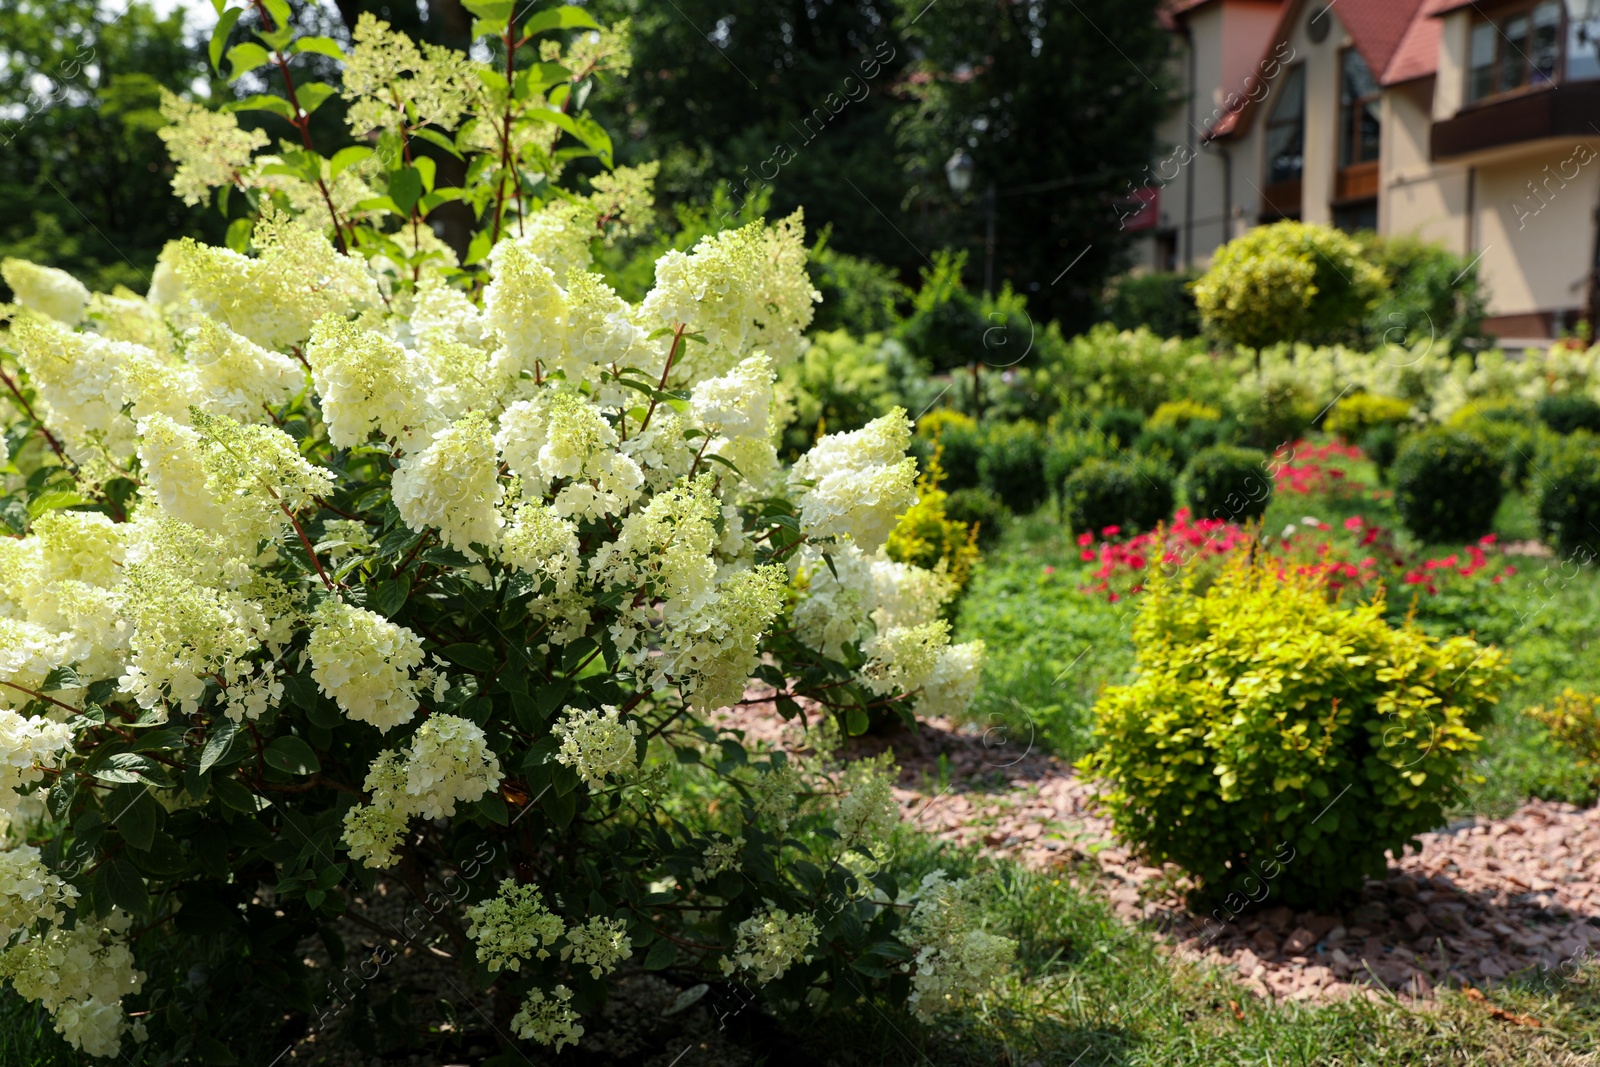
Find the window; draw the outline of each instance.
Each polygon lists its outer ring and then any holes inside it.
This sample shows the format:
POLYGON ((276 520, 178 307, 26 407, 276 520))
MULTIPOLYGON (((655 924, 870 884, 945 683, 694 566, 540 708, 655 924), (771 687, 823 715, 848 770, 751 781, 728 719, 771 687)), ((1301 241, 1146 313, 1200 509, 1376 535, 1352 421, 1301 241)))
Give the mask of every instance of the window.
POLYGON ((1333 222, 1335 227, 1348 233, 1352 233, 1362 230, 1376 230, 1378 225, 1378 205, 1376 200, 1365 200, 1335 207, 1333 213, 1333 222))
POLYGON ((1568 7, 1568 19, 1565 78, 1569 81, 1600 79, 1600 0, 1570 0, 1568 7))
POLYGON ((1342 58, 1342 78, 1339 138, 1339 164, 1343 167, 1378 160, 1380 144, 1380 89, 1364 58, 1354 49, 1346 49, 1342 58))
POLYGON ((1561 0, 1540 0, 1488 21, 1480 21, 1472 27, 1468 68, 1468 100, 1475 101, 1492 96, 1556 83, 1561 61, 1563 41, 1563 5, 1561 0))
POLYGON ((1270 185, 1288 181, 1299 181, 1303 171, 1304 111, 1304 70, 1302 65, 1296 64, 1285 71, 1266 129, 1266 183, 1270 185))

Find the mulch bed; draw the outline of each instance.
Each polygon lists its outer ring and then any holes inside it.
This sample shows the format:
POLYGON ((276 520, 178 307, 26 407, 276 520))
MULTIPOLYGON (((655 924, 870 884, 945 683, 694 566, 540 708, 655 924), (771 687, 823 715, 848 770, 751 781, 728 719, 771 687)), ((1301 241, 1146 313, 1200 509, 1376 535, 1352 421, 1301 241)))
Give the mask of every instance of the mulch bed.
MULTIPOLYGON (((908 821, 935 835, 1041 868, 1058 869, 1105 896, 1125 922, 1149 924, 1167 936, 1181 956, 1235 967, 1250 988, 1265 997, 1316 1000, 1377 993, 1379 988, 1424 999, 1441 983, 1461 987, 1488 985, 1517 973, 1546 968, 1567 971, 1600 954, 1600 810, 1534 800, 1503 820, 1465 819, 1420 838, 1421 848, 1392 859, 1388 879, 1370 882, 1345 912, 1321 914, 1272 906, 1270 894, 1259 907, 1219 926, 1190 911, 1182 901, 1187 882, 1175 867, 1150 868, 1114 839, 1108 821, 1096 811, 1092 788, 1065 762, 1034 750, 1029 740, 932 719, 916 735, 856 739, 851 748, 862 756, 893 747, 902 768, 896 794, 908 821)), ((725 714, 724 723, 756 739, 781 745, 795 736, 769 703, 752 703, 725 714)))

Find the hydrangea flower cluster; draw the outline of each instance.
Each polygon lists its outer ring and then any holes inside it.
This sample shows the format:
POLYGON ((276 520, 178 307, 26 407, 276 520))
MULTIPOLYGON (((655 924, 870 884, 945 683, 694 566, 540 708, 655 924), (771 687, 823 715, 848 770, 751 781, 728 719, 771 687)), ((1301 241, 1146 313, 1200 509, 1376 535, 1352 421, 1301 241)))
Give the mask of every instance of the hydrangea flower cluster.
MULTIPOLYGON (((581 108, 593 75, 629 64, 617 32, 567 33, 507 79, 467 56, 415 42, 370 15, 358 23, 342 83, 300 96, 302 103, 342 92, 359 142, 333 156, 267 141, 227 114, 166 97, 175 192, 193 204, 224 188, 254 221, 219 248, 186 238, 164 248, 147 293, 93 293, 62 271, 13 259, 0 264, 16 304, 0 306, 0 353, 14 406, 0 448, 0 578, 0 826, 0 972, 89 1056, 116 1056, 143 981, 134 956, 168 959, 217 947, 172 914, 206 896, 272 902, 276 920, 305 933, 338 913, 350 885, 413 855, 432 870, 460 862, 460 846, 489 845, 503 893, 466 911, 482 962, 515 974, 518 1036, 559 1047, 579 1040, 592 986, 656 938, 637 913, 653 892, 676 898, 664 921, 689 933, 683 966, 714 975, 722 964, 769 982, 810 962, 823 905, 801 871, 875 850, 896 820, 887 769, 778 758, 753 763, 710 719, 764 680, 788 709, 822 689, 841 716, 871 706, 948 713, 971 698, 983 647, 951 644, 943 612, 955 588, 944 573, 891 562, 878 551, 917 493, 904 412, 823 439, 788 470, 779 459, 778 371, 802 354, 818 295, 808 277, 802 215, 725 230, 659 258, 654 288, 637 303, 619 295, 595 268, 598 247, 651 224, 654 165, 614 169, 609 138, 581 108), (688 824, 665 766, 731 780, 726 826, 688 824), (435 234, 427 214, 458 197, 479 208, 471 245, 454 249, 435 234), (407 151, 417 137, 470 156, 467 190, 407 151), (551 190, 579 155, 595 161, 585 188, 551 190)), ((337 42, 264 27, 232 61, 338 51, 337 42)), ((590 28, 583 5, 557 5, 564 32, 590 28)), ((189 1039, 156 1011, 164 1048, 189 1039)), ((283 97, 251 96, 237 105, 283 112, 283 97)), ((241 33, 280 6, 254 4, 241 33)))
POLYGON ((923 878, 916 895, 917 899, 907 924, 913 943, 917 949, 909 1003, 915 1014, 926 1021, 941 1013, 958 1010, 983 997, 1014 959, 1017 941, 983 931, 977 884, 969 879, 951 881, 943 870, 935 870, 923 878))
POLYGON ((757 982, 764 983, 778 979, 798 960, 810 961, 811 957, 807 952, 816 942, 818 930, 814 920, 808 915, 793 914, 771 905, 742 921, 736 928, 737 940, 731 957, 722 963, 724 974, 731 975, 737 971, 747 971, 757 982))

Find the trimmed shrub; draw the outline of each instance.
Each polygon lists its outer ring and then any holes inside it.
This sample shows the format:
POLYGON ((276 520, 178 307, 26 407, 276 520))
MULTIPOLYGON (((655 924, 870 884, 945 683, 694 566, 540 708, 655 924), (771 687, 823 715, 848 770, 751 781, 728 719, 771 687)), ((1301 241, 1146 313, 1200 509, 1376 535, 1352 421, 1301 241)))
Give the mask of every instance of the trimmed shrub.
POLYGON ((1262 516, 1271 500, 1273 492, 1273 478, 1268 469, 1269 456, 1263 451, 1229 446, 1217 446, 1202 450, 1193 457, 1184 473, 1184 487, 1190 507, 1196 517, 1213 518, 1239 523, 1262 516))
POLYGON ((994 494, 985 489, 973 487, 952 490, 944 502, 946 518, 965 525, 973 530, 980 548, 992 546, 997 540, 1010 516, 1008 509, 994 494))
POLYGON ((859 340, 842 330, 815 334, 811 344, 798 360, 781 368, 778 378, 793 403, 793 417, 784 431, 783 442, 786 451, 796 455, 808 449, 823 434, 856 430, 901 404, 891 382, 889 367, 878 336, 859 340))
POLYGON ((1305 387, 1290 380, 1274 378, 1263 383, 1260 389, 1247 396, 1238 413, 1240 433, 1244 444, 1270 450, 1300 439, 1312 425, 1318 410, 1318 404, 1305 387))
POLYGON ((1526 709, 1524 713, 1544 727, 1556 743, 1572 751, 1580 768, 1592 775, 1600 776, 1600 698, 1566 687, 1548 709, 1542 704, 1526 709))
POLYGON ((1581 394, 1564 393, 1547 396, 1539 401, 1536 408, 1539 419, 1554 432, 1566 436, 1578 431, 1600 434, 1600 404, 1589 397, 1581 394))
POLYGON ((1368 259, 1383 270, 1391 282, 1381 301, 1368 313, 1365 330, 1368 347, 1396 344, 1409 349, 1426 344, 1443 351, 1461 351, 1485 347, 1489 340, 1481 329, 1486 313, 1486 297, 1478 276, 1478 264, 1437 245, 1410 236, 1382 237, 1370 233, 1359 236, 1368 259))
POLYGON ((1223 417, 1219 408, 1185 399, 1161 403, 1145 422, 1144 427, 1149 430, 1184 429, 1197 421, 1217 422, 1223 417))
POLYGON ((1066 478, 1090 459, 1113 457, 1115 450, 1102 434, 1092 429, 1053 434, 1047 443, 1044 459, 1044 478, 1050 491, 1060 494, 1066 478))
POLYGON ((937 446, 917 484, 919 498, 917 504, 901 517, 886 543, 886 552, 890 559, 931 570, 943 563, 958 592, 965 588, 973 566, 979 558, 976 531, 971 525, 950 518, 947 509, 948 493, 939 486, 943 475, 937 446))
POLYGON ((1452 415, 1447 424, 1475 436, 1500 457, 1508 486, 1526 489, 1529 475, 1538 456, 1560 440, 1560 436, 1540 421, 1534 409, 1520 400, 1465 406, 1452 415))
POLYGON ((1124 448, 1131 447, 1143 428, 1145 421, 1144 413, 1138 409, 1118 407, 1108 407, 1095 412, 1092 419, 1092 426, 1117 446, 1124 448))
POLYGON ((1400 449, 1393 468, 1396 508, 1408 531, 1427 543, 1460 542, 1475 539, 1488 532, 1503 495, 1502 466, 1497 455, 1477 437, 1455 430, 1439 428, 1413 435, 1400 449))
POLYGON ((1257 349, 1284 342, 1327 344, 1359 341, 1364 320, 1383 298, 1387 280, 1383 270, 1366 259, 1361 243, 1331 226, 1284 221, 1251 230, 1218 250, 1209 269, 1194 285, 1195 299, 1206 331, 1224 343, 1257 349))
POLYGON ((1032 512, 1049 496, 1049 486, 1044 477, 1045 440, 1037 424, 1027 421, 991 425, 983 435, 978 465, 980 484, 993 493, 1013 512, 1023 514, 1032 512))
POLYGON ((1380 483, 1387 484, 1389 480, 1389 475, 1398 453, 1402 436, 1402 429, 1396 424, 1385 424, 1374 427, 1361 437, 1357 445, 1375 466, 1380 483))
POLYGON ((1114 526, 1125 532, 1148 530, 1169 517, 1174 505, 1172 477, 1165 467, 1153 463, 1091 458, 1066 478, 1063 487, 1063 506, 1065 517, 1073 532, 1100 535, 1108 527, 1114 526))
POLYGON ((1104 317, 1120 331, 1146 327, 1162 337, 1194 337, 1200 334, 1201 322, 1191 285, 1200 276, 1198 271, 1132 274, 1115 279, 1109 284, 1103 306, 1104 317))
POLYGON ((1164 459, 1177 469, 1183 468, 1197 451, 1220 443, 1225 432, 1219 409, 1187 400, 1165 402, 1152 414, 1134 441, 1135 451, 1164 459))
POLYGON ((1359 445, 1369 432, 1381 426, 1401 426, 1410 421, 1414 405, 1402 399, 1368 393, 1357 393, 1344 397, 1335 403, 1323 424, 1323 429, 1338 436, 1346 442, 1359 445))
POLYGON ((1276 906, 1325 907, 1356 892, 1416 835, 1440 826, 1466 775, 1482 727, 1509 676, 1505 653, 1461 636, 1437 641, 1415 628, 1388 625, 1381 601, 1351 608, 1334 605, 1320 580, 1303 574, 1281 578, 1240 552, 1202 595, 1191 573, 1178 584, 1154 569, 1133 632, 1139 672, 1130 684, 1108 687, 1096 707, 1096 750, 1079 765, 1102 781, 1102 798, 1120 838, 1137 843, 1150 863, 1176 862, 1198 879, 1197 902, 1223 905, 1214 916, 1223 923, 1266 894, 1276 906))
POLYGON ((1562 557, 1576 557, 1588 562, 1600 555, 1600 441, 1587 434, 1577 434, 1556 442, 1540 458, 1539 493, 1536 508, 1539 525, 1544 538, 1562 557))
POLYGON ((981 484, 979 466, 982 456, 985 433, 969 419, 967 424, 951 422, 939 431, 934 440, 941 449, 941 465, 945 474, 944 484, 951 490, 973 488, 981 484))

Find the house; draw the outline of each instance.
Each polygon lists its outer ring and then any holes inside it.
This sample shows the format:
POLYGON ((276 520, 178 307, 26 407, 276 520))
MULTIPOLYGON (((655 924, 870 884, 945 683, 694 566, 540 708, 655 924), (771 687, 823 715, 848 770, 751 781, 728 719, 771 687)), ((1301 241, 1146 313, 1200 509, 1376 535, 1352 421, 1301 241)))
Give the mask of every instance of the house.
POLYGON ((1204 266, 1218 246, 1255 225, 1287 218, 1434 240, 1475 262, 1490 299, 1487 329, 1508 344, 1548 341, 1596 314, 1600 240, 1600 0, 1168 0, 1161 15, 1177 41, 1175 65, 1185 101, 1159 133, 1171 150, 1153 163, 1143 187, 1133 189, 1122 225, 1138 232, 1139 263, 1153 271, 1204 266))

